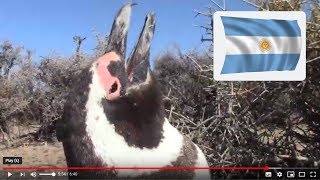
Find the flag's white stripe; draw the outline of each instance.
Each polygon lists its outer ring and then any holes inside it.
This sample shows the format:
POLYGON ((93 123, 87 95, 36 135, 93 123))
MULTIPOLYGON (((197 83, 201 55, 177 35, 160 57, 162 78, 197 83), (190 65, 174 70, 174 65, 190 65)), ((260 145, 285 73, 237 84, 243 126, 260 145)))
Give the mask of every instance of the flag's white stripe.
POLYGON ((226 36, 226 54, 228 55, 245 54, 300 54, 301 48, 301 37, 284 37, 274 36, 270 37, 254 36, 226 36), (265 39, 270 42, 271 46, 269 50, 264 52, 260 48, 260 42, 263 40, 261 39, 265 39))

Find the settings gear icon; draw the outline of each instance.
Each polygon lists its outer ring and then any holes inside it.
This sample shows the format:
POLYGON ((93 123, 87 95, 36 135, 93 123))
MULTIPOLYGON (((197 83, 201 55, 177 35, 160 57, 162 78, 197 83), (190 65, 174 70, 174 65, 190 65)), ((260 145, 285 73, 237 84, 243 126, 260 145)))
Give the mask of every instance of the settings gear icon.
POLYGON ((282 172, 277 172, 277 176, 280 177, 282 177, 282 172))

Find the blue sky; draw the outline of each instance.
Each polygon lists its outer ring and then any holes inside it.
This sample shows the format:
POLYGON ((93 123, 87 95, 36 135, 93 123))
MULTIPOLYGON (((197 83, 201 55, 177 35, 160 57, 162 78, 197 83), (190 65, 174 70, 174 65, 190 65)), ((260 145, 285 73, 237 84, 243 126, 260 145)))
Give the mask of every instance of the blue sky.
MULTIPOLYGON (((131 1, 125 0, 24 0, 2 0, 0 8, 0 41, 9 40, 18 45, 22 45, 27 48, 33 50, 36 60, 41 56, 45 56, 52 52, 65 56, 69 56, 75 51, 75 47, 72 37, 77 34, 87 38, 81 50, 91 53, 96 43, 92 29, 94 28, 98 33, 103 34, 109 33, 115 14, 123 4, 131 1)), ((151 59, 163 52, 171 49, 175 46, 180 47, 182 51, 193 49, 203 50, 204 48, 208 48, 208 44, 201 43, 200 39, 204 31, 199 28, 193 27, 193 24, 201 24, 205 23, 205 18, 194 18, 195 14, 194 9, 205 10, 208 5, 215 6, 208 0, 134 0, 138 5, 133 8, 131 26, 129 32, 127 53, 131 52, 131 48, 134 46, 144 22, 145 15, 149 12, 156 12, 156 30, 151 49, 151 59)), ((241 0, 227 0, 227 10, 254 10, 254 7, 248 5, 241 0)), ((222 0, 215 1, 222 5, 222 0)))

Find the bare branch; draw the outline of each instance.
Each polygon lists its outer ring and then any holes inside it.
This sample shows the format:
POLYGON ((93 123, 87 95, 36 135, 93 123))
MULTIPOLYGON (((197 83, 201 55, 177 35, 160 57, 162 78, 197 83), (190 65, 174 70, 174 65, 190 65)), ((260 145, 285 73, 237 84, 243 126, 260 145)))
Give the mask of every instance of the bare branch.
POLYGON ((223 0, 223 7, 221 6, 213 0, 210 0, 211 2, 221 9, 221 10, 226 11, 226 4, 225 0, 223 0))
POLYGON ((309 63, 315 61, 320 60, 320 56, 319 56, 317 57, 316 57, 312 59, 307 61, 306 63, 309 63))
POLYGON ((196 12, 195 18, 196 17, 200 15, 206 16, 209 17, 213 15, 209 13, 206 13, 199 11, 195 9, 194 12, 196 12))
POLYGON ((258 5, 246 0, 243 0, 243 2, 247 2, 246 3, 253 6, 257 8, 260 8, 265 11, 268 11, 268 9, 263 8, 263 7, 258 5))

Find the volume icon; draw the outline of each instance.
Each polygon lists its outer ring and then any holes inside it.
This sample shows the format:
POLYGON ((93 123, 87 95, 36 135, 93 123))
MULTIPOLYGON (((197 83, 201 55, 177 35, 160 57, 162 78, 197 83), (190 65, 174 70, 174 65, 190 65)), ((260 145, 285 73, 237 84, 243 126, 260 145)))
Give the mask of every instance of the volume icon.
POLYGON ((36 172, 32 172, 31 174, 30 172, 30 176, 35 177, 37 176, 37 173, 36 172))

